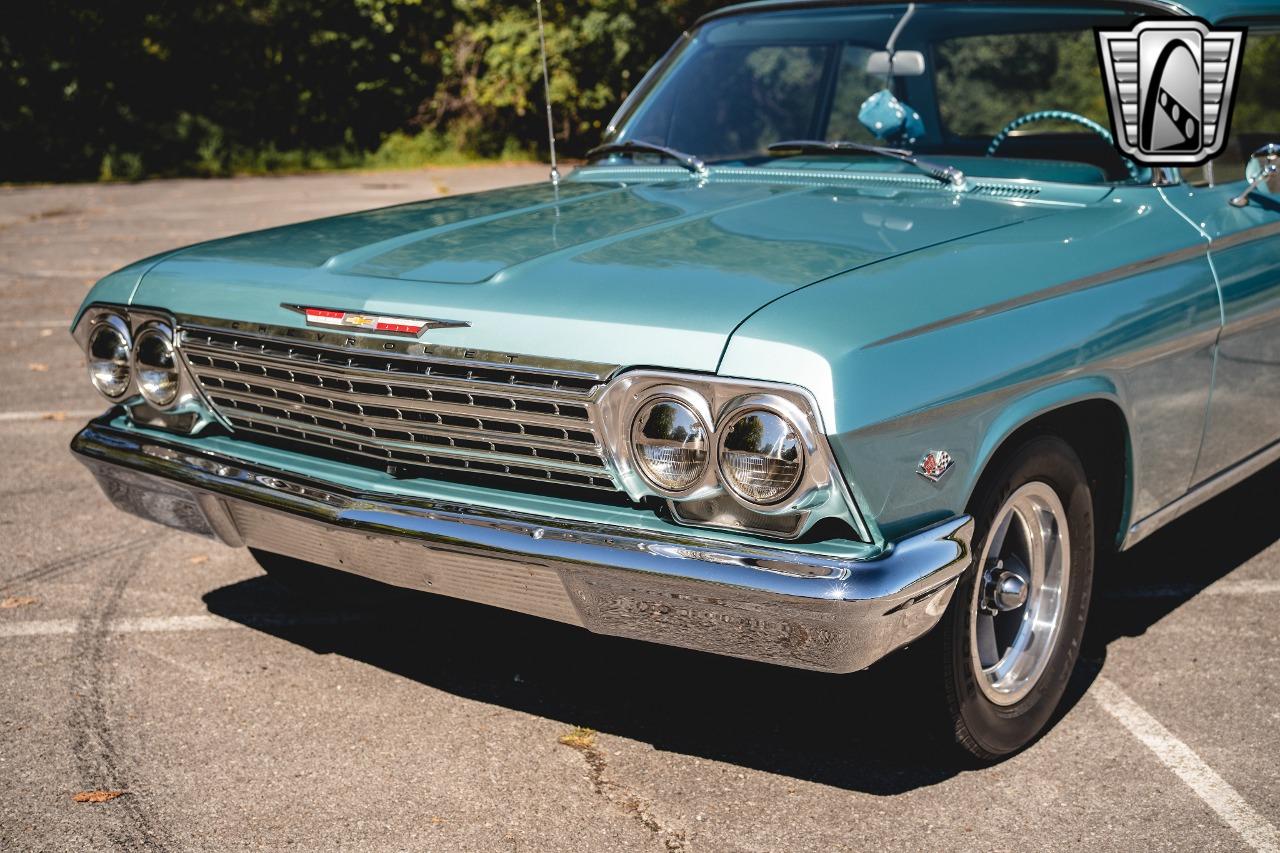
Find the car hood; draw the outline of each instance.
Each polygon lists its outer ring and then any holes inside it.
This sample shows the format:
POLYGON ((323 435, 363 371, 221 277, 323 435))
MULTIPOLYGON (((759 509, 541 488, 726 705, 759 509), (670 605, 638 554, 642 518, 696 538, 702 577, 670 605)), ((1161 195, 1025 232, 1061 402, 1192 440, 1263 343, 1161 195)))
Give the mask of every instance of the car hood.
POLYGON ((470 327, 431 330, 424 339, 442 345, 625 365, 651 365, 714 372, 731 332, 755 311, 794 290, 891 257, 1052 213, 1052 208, 975 192, 959 195, 931 186, 880 186, 806 177, 781 180, 770 177, 625 183, 596 168, 591 179, 569 180, 558 187, 535 185, 403 205, 236 236, 180 250, 147 272, 132 301, 190 315, 289 326, 301 326, 302 318, 283 304, 466 322, 470 327))

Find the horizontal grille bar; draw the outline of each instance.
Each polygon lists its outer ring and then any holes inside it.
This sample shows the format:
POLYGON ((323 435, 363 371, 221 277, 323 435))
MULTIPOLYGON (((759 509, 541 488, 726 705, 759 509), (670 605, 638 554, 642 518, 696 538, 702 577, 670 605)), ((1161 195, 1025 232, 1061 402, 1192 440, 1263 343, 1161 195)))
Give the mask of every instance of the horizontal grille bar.
POLYGON ((489 409, 519 413, 522 420, 537 420, 544 414, 556 419, 589 420, 589 412, 581 400, 572 402, 493 391, 440 386, 436 383, 416 381, 399 376, 388 378, 384 375, 375 380, 366 374, 318 368, 305 364, 288 364, 281 366, 260 362, 242 353, 234 358, 210 352, 198 346, 188 346, 185 351, 188 361, 210 375, 240 379, 255 378, 269 384, 273 381, 285 383, 284 388, 298 388, 305 386, 325 391, 432 404, 437 410, 440 406, 489 409))
POLYGON ((590 397, 601 382, 596 377, 585 374, 483 363, 472 363, 462 360, 425 355, 412 357, 376 354, 365 351, 350 351, 298 341, 206 328, 187 326, 182 333, 184 346, 200 346, 212 351, 253 357, 259 361, 280 361, 286 364, 310 364, 317 367, 335 367, 344 371, 382 375, 392 374, 462 382, 471 387, 515 387, 590 397))
MULTIPOLYGON (((463 426, 464 422, 472 428, 521 433, 579 443, 595 444, 595 437, 587 417, 530 413, 507 407, 488 406, 442 401, 430 395, 415 399, 405 394, 375 394, 360 390, 348 391, 335 387, 335 381, 319 386, 300 374, 296 380, 263 377, 248 370, 236 370, 205 366, 197 355, 188 357, 205 388, 241 392, 286 403, 318 405, 330 410, 354 416, 374 415, 400 419, 416 417, 463 426)), ((366 383, 353 383, 358 387, 366 383)))
POLYGON ((289 427, 270 427, 257 424, 252 421, 234 416, 227 418, 237 433, 279 439, 288 445, 319 449, 338 454, 346 461, 380 468, 389 465, 401 466, 411 470, 417 468, 486 474, 523 480, 604 490, 616 492, 617 488, 612 479, 604 473, 593 476, 536 467, 536 463, 527 466, 501 463, 479 458, 467 459, 412 453, 388 449, 382 446, 326 437, 289 427))
POLYGON ((181 354, 206 397, 237 434, 275 444, 284 443, 309 453, 318 450, 354 463, 422 476, 443 469, 616 491, 594 423, 594 397, 602 382, 597 376, 485 363, 469 364, 455 359, 360 352, 278 338, 188 326, 181 329, 181 354))
POLYGON ((234 401, 215 393, 210 396, 211 400, 228 415, 253 424, 255 428, 286 428, 304 431, 317 437, 361 441, 389 450, 417 453, 430 449, 432 454, 463 459, 473 456, 475 451, 483 451, 489 459, 529 464, 529 460, 536 459, 549 468, 592 474, 603 470, 603 462, 596 456, 528 447, 524 445, 456 438, 362 424, 352 427, 338 420, 246 402, 234 401))

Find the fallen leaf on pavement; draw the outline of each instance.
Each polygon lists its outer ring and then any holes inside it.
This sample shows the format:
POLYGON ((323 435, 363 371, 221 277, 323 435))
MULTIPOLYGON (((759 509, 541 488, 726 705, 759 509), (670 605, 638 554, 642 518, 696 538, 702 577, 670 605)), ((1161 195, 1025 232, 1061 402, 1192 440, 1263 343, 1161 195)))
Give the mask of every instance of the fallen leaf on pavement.
POLYGON ((41 416, 41 419, 47 421, 55 421, 60 422, 66 420, 67 416, 66 412, 53 412, 49 413, 46 413, 41 416))
POLYGON ((193 556, 189 559, 189 563, 193 565, 197 565, 205 563, 209 560, 209 556, 202 554, 193 556))
POLYGON ((27 364, 28 370, 35 372, 47 372, 49 368, 47 364, 35 362, 27 364))
POLYGON ((591 749, 594 745, 596 733, 594 730, 582 727, 576 727, 569 732, 559 737, 559 743, 576 749, 583 750, 591 749))
POLYGON ((38 598, 27 596, 8 596, 0 600, 0 609, 13 609, 38 603, 38 598))
POLYGON ((78 803, 103 803, 117 798, 123 796, 126 792, 122 791, 104 790, 87 791, 79 792, 73 796, 73 800, 78 803))

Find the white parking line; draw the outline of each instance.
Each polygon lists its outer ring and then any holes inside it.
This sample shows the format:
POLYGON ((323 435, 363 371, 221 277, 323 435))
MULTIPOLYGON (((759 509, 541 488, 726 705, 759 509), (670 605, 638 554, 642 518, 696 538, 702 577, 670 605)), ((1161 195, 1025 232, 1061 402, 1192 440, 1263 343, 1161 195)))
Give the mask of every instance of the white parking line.
POLYGON ((1280 836, 1275 827, 1250 807, 1238 793, 1194 752, 1126 694, 1113 682, 1100 675, 1090 689, 1090 695, 1134 736, 1152 751, 1160 761, 1181 779, 1226 823, 1238 833, 1249 847, 1260 853, 1280 853, 1280 836))
POLYGON ((97 409, 93 410, 69 411, 26 411, 0 412, 0 422, 19 422, 49 420, 56 421, 74 418, 91 418, 102 414, 103 410, 97 409))
POLYGON ((1222 581, 1202 587, 1191 584, 1113 589, 1105 592, 1104 597, 1109 598, 1184 598, 1202 595, 1239 595, 1254 596, 1280 593, 1280 580, 1235 580, 1222 581))
MULTIPOLYGON (((159 617, 128 617, 109 621, 107 628, 110 633, 120 634, 222 630, 246 627, 257 628, 315 626, 343 624, 362 621, 368 617, 359 613, 337 613, 333 614, 308 614, 293 616, 279 616, 252 614, 232 619, 206 614, 159 617)), ((67 635, 76 633, 80 624, 76 619, 54 619, 4 623, 0 622, 0 639, 26 637, 67 635)))

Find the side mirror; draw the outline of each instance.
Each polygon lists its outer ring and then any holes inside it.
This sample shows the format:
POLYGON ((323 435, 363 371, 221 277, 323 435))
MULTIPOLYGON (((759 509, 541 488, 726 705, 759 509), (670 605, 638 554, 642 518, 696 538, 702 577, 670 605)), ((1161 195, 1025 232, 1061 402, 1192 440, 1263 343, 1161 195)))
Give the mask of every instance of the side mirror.
POLYGON ((1280 195, 1280 144, 1271 143, 1256 150, 1247 165, 1245 176, 1249 183, 1245 190, 1238 196, 1230 200, 1231 205, 1237 207, 1247 206, 1250 195, 1261 186, 1267 193, 1280 195))

